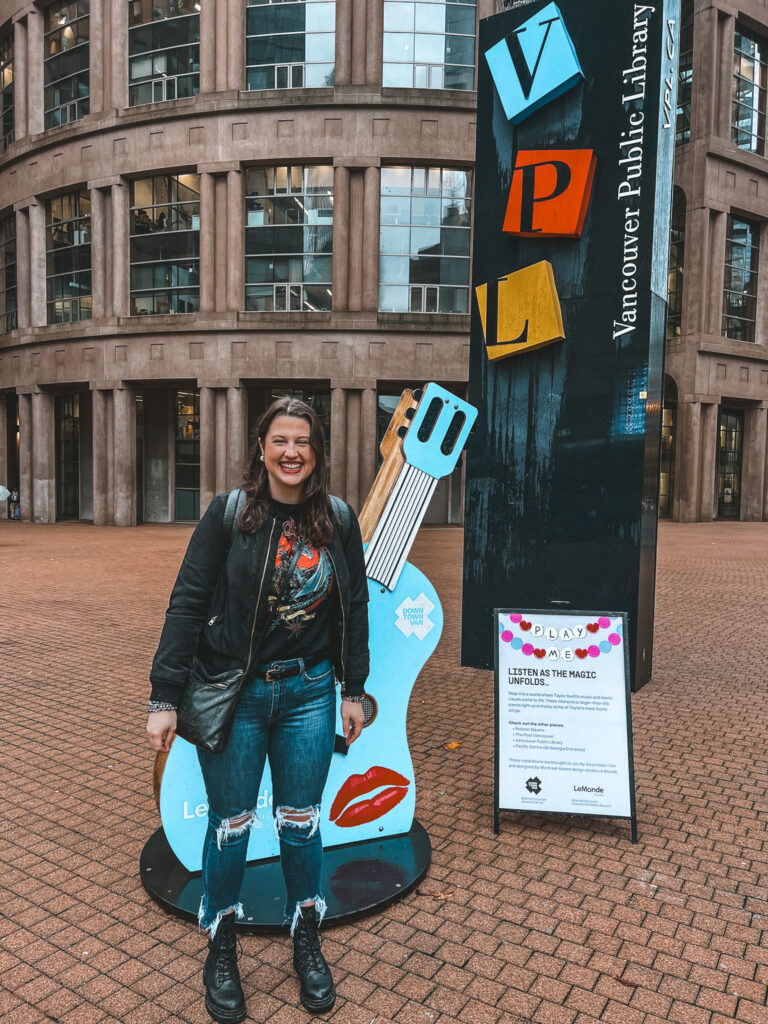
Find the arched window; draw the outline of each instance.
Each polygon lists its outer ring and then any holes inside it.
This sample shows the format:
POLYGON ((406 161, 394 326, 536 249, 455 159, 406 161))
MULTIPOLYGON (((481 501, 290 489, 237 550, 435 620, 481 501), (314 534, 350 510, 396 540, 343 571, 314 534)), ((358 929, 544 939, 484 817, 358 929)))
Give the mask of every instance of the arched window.
POLYGON ((670 235, 670 247, 668 271, 668 306, 666 336, 668 340, 679 336, 681 332, 681 324, 684 270, 686 203, 685 194, 681 188, 674 187, 670 235))

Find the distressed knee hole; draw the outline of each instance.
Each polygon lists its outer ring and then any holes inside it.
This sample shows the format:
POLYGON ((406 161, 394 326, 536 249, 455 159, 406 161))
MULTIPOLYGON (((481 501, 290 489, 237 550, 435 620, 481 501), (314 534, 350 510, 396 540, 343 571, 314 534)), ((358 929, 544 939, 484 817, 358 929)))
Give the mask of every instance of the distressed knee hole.
POLYGON ((249 833, 252 829, 261 827, 256 808, 222 820, 216 831, 217 846, 220 851, 222 843, 232 838, 237 838, 249 833))
POLYGON ((320 806, 316 805, 305 808, 296 808, 288 806, 279 806, 275 812, 275 826, 278 836, 282 835, 283 830, 288 828, 296 830, 308 830, 307 839, 312 838, 319 828, 320 806))

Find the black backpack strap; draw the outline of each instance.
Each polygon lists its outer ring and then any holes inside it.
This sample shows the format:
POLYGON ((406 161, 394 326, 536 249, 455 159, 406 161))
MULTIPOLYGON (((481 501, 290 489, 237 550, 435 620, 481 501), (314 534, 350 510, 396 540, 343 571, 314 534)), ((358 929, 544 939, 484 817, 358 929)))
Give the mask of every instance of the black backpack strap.
POLYGON ((246 497, 245 491, 240 488, 229 492, 224 512, 223 521, 223 529, 225 540, 225 548, 228 553, 237 529, 237 521, 245 503, 246 497))
POLYGON ((329 495, 334 515, 340 529, 341 541, 346 542, 349 536, 349 531, 351 524, 351 516, 349 508, 346 503, 334 495, 329 495))

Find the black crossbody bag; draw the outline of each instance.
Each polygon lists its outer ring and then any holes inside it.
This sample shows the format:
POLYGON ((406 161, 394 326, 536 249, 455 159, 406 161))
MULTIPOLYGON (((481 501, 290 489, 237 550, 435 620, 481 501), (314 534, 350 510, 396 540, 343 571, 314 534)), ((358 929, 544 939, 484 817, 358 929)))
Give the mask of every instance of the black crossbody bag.
MULTIPOLYGON (((245 679, 246 668, 229 669, 215 674, 209 672, 196 655, 191 663, 177 709, 177 734, 195 745, 213 753, 222 752, 228 740, 239 695, 245 679)), ((233 489, 228 497, 223 520, 223 528, 227 543, 226 550, 228 556, 239 515, 245 502, 245 491, 233 489)), ((301 554, 301 544, 297 542, 292 560, 283 578, 278 597, 278 603, 286 596, 289 582, 301 554)), ((332 499, 333 510, 338 513, 341 503, 332 499)), ((349 514, 344 505, 347 519, 349 514)))

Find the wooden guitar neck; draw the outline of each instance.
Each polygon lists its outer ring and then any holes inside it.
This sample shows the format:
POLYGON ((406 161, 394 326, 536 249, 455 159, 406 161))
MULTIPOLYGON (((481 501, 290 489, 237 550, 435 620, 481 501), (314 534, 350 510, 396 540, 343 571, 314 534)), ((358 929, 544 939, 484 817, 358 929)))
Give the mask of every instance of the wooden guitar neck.
POLYGON ((368 543, 371 539, 398 477, 405 463, 402 438, 398 434, 399 427, 409 425, 408 410, 415 410, 418 404, 412 389, 406 389, 400 399, 380 446, 380 451, 383 461, 360 514, 359 519, 363 542, 368 543))

